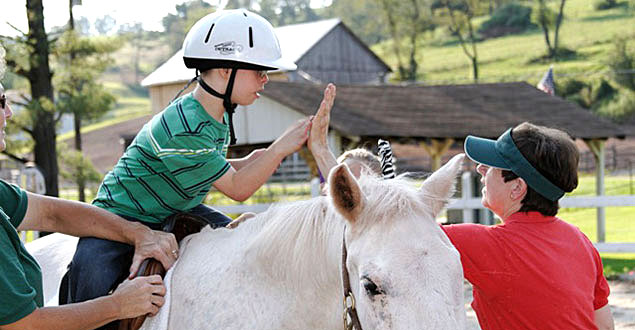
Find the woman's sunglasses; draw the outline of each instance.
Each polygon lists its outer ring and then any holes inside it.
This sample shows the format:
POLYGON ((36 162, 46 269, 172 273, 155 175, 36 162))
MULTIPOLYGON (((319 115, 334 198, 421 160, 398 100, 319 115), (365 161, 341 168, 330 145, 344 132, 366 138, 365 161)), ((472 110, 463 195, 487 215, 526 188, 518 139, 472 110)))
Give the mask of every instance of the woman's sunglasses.
POLYGON ((0 106, 3 110, 6 107, 7 101, 6 95, 2 95, 1 97, 0 95, 0 106))

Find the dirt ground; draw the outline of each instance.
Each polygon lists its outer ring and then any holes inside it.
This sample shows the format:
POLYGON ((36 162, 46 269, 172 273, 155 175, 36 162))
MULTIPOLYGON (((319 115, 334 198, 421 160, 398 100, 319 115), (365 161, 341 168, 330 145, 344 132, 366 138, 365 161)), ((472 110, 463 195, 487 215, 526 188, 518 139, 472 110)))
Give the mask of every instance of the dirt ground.
MULTIPOLYGON (((611 308, 615 322, 615 330, 635 330, 635 280, 630 280, 626 281, 609 281, 611 292, 609 299, 609 304, 611 308)), ((480 330, 476 316, 470 305, 472 298, 472 289, 470 284, 466 282, 465 298, 468 320, 468 325, 465 330, 480 330)))

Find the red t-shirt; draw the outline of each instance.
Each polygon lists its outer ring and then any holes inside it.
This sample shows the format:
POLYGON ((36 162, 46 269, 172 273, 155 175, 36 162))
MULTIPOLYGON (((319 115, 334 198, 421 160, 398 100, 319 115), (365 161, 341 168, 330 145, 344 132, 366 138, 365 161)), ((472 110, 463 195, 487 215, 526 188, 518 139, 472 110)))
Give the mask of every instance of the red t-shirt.
POLYGON ((539 212, 519 213, 509 217, 504 224, 493 226, 469 224, 441 226, 460 254, 465 278, 473 284, 473 307, 483 330, 533 329, 537 330, 588 329, 597 329, 594 322, 594 311, 608 304, 609 286, 603 275, 603 268, 599 254, 590 241, 578 228, 555 217, 544 217, 539 212))

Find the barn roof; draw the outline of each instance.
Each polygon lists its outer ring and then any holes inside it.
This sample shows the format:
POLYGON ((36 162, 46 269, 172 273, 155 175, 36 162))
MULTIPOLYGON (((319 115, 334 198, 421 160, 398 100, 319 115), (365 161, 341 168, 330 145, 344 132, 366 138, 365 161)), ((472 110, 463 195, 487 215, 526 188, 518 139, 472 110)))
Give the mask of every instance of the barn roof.
MULTIPOLYGON (((362 86, 358 85, 338 86, 336 102, 331 115, 331 126, 346 135, 366 137, 417 138, 449 138, 462 139, 471 134, 484 137, 495 138, 507 129, 524 121, 561 129, 578 138, 590 139, 595 138, 624 137, 625 133, 619 126, 597 116, 573 103, 547 94, 524 82, 506 83, 431 86, 401 85, 362 86)), ((262 94, 306 115, 314 114, 320 102, 324 85, 270 81, 262 94)))
MULTIPOLYGON (((340 19, 328 19, 314 22, 290 25, 274 28, 280 43, 282 54, 295 62, 299 60, 314 46, 332 30, 338 25, 342 23, 340 19)), ((167 84, 186 81, 194 77, 194 70, 186 68, 183 63, 183 55, 182 50, 180 50, 144 79, 141 83, 144 87, 167 84)))

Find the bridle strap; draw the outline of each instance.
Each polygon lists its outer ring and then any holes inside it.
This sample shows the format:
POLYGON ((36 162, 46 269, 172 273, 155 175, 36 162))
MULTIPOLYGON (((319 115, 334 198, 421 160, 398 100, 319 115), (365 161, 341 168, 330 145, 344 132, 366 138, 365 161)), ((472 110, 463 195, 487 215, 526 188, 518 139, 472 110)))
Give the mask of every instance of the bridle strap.
POLYGON ((228 123, 230 131, 230 145, 234 145, 237 140, 235 134, 233 123, 233 115, 237 106, 238 105, 231 102, 231 95, 233 90, 236 74, 238 69, 233 68, 228 81, 226 89, 225 94, 221 94, 215 90, 204 81, 200 75, 197 78, 199 85, 208 93, 214 96, 222 99, 225 110, 228 114, 228 123))
POLYGON ((344 328, 347 330, 357 329, 358 330, 362 330, 357 311, 355 304, 355 298, 354 298, 350 284, 350 277, 347 268, 347 261, 346 232, 346 226, 344 229, 342 245, 342 265, 341 269, 343 287, 344 299, 344 328), (351 300, 351 306, 348 305, 348 301, 349 297, 351 300), (348 321, 347 316, 350 317, 350 324, 348 321))

